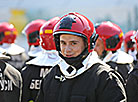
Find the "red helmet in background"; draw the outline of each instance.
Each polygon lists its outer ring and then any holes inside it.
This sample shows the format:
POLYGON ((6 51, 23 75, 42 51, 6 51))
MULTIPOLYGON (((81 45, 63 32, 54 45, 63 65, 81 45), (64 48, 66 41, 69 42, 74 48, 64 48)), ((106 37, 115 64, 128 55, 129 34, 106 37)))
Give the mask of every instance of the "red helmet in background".
POLYGON ((13 24, 7 22, 3 22, 1 23, 0 24, 0 44, 5 43, 10 43, 8 44, 14 43, 17 35, 17 31, 13 24))
POLYGON ((40 29, 41 44, 42 48, 46 50, 56 50, 55 43, 53 37, 53 31, 54 27, 58 21, 59 21, 60 17, 55 17, 49 20, 44 24, 43 25, 40 29))
POLYGON ((136 43, 137 49, 138 51, 138 29, 135 34, 131 37, 132 41, 136 43))
POLYGON ((26 26, 22 32, 22 33, 26 35, 29 46, 33 45, 36 46, 37 45, 41 45, 39 44, 40 38, 39 31, 41 27, 46 21, 41 19, 37 19, 37 20, 32 21, 26 25, 26 26))
POLYGON ((121 46, 123 39, 123 33, 120 27, 117 25, 109 21, 104 21, 106 22, 103 22, 97 25, 96 28, 96 32, 103 41, 104 43, 105 50, 110 51, 115 51, 120 48, 121 48, 121 46))
POLYGON ((133 45, 134 45, 134 40, 133 42, 131 37, 137 32, 133 30, 132 30, 128 32, 124 35, 124 46, 127 53, 129 50, 134 50, 135 49, 133 45))
POLYGON ((56 48, 59 52, 60 50, 60 45, 59 38, 61 34, 70 34, 79 36, 84 38, 87 39, 87 44, 88 52, 91 52, 93 48, 93 41, 94 43, 96 42, 92 39, 94 39, 96 34, 94 33, 95 29, 94 31, 94 26, 92 22, 86 17, 85 16, 75 12, 71 13, 69 13, 63 16, 60 20, 56 25, 54 28, 54 32, 53 32, 55 40, 56 46, 56 48))

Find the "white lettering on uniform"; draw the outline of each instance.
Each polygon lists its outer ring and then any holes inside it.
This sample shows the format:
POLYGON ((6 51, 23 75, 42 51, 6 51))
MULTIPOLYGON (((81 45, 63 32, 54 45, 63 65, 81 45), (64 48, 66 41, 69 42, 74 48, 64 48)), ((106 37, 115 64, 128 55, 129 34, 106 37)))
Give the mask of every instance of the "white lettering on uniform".
POLYGON ((1 71, 2 71, 0 67, 0 78, 2 77, 2 72, 1 71))
POLYGON ((10 80, 0 80, 0 84, 1 88, 0 90, 3 91, 12 91, 13 89, 12 81, 10 80))
POLYGON ((8 90, 13 90, 12 83, 12 81, 10 80, 8 80, 8 90))
POLYGON ((40 73, 40 77, 44 77, 43 78, 48 74, 49 70, 48 68, 44 69, 45 68, 41 68, 40 73))
POLYGON ((5 81, 1 80, 0 81, 1 90, 4 90, 4 82, 5 81))
POLYGON ((30 89, 40 89, 41 84, 41 80, 38 80, 32 79, 30 86, 30 89))
MULTIPOLYGON (((30 86, 30 89, 40 89, 41 83, 42 80, 38 79, 40 80, 36 79, 32 79, 30 86)), ((47 68, 41 68, 40 71, 40 78, 44 78, 49 72, 50 70, 47 68)))

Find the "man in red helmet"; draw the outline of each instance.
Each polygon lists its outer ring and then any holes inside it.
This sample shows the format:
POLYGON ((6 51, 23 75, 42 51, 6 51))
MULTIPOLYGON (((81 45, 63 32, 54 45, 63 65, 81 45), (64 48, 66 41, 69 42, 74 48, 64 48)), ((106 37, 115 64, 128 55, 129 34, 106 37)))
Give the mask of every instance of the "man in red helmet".
MULTIPOLYGON (((138 99, 138 61, 134 67, 134 68, 129 74, 129 75, 127 79, 126 88, 127 92, 128 102, 136 102, 138 99)), ((137 46, 137 53, 138 51, 138 30, 132 37, 132 39, 135 43, 137 46)))
POLYGON ((3 22, 1 23, 0 24, 0 48, 4 49, 6 52, 6 54, 11 58, 9 59, 4 59, 4 61, 5 61, 13 66, 20 71, 22 68, 25 62, 28 58, 27 53, 26 55, 25 49, 20 46, 16 44, 15 45, 15 41, 17 36, 17 31, 13 24, 7 22, 3 22))
POLYGON ((35 58, 27 62, 26 61, 26 66, 22 71, 23 83, 23 87, 22 102, 34 102, 35 99, 40 88, 42 79, 48 74, 51 69, 59 59, 58 54, 56 50, 56 49, 52 34, 53 33, 53 29, 55 25, 58 21, 61 18, 57 17, 54 17, 43 24, 40 28, 40 34, 41 44, 40 44, 43 49, 39 54, 40 55, 35 58))
POLYGON ((98 36, 95 34, 94 29, 93 23, 86 17, 85 16, 75 12, 74 12, 63 16, 57 24, 55 25, 53 34, 54 36, 57 51, 59 52, 59 56, 61 57, 60 61, 53 67, 49 74, 47 74, 43 81, 42 80, 41 89, 38 96, 36 100, 38 102, 122 102, 120 101, 126 102, 126 97, 124 88, 121 82, 118 78, 115 73, 108 65, 101 61, 93 50, 95 43, 96 40, 98 36))
POLYGON ((26 35, 28 46, 29 46, 28 51, 29 58, 28 61, 36 57, 41 53, 42 49, 40 45, 40 37, 39 33, 40 29, 42 26, 46 21, 42 19, 37 19, 32 21, 26 25, 22 32, 25 36, 26 35))
POLYGON ((131 55, 132 57, 133 55, 134 60, 134 64, 138 63, 137 62, 137 50, 135 49, 137 49, 135 45, 135 41, 133 41, 131 37, 133 37, 136 32, 135 30, 130 30, 132 31, 128 31, 124 36, 124 48, 125 52, 131 55))
POLYGON ((10 59, 10 57, 5 55, 4 53, 5 53, 3 49, 0 48, 0 102, 21 102, 22 84, 22 80, 21 73, 15 68, 9 64, 4 62, 4 61, 1 60, 6 59, 10 59))
POLYGON ((102 60, 103 58, 103 61, 110 65, 112 68, 120 73, 124 80, 124 82, 125 82, 128 75, 128 72, 133 69, 132 62, 133 64, 133 57, 129 55, 123 51, 120 50, 122 42, 123 42, 123 33, 120 27, 117 25, 109 21, 105 21, 101 23, 96 25, 96 32, 99 36, 99 37, 96 43, 95 50, 99 55, 102 60))

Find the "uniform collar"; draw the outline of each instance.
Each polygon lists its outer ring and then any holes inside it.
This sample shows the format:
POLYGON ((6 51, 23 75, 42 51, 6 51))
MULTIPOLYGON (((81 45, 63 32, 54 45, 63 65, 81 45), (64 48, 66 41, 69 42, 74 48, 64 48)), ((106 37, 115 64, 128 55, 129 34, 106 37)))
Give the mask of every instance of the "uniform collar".
POLYGON ((30 48, 29 52, 28 50, 28 55, 32 57, 37 57, 42 51, 42 50, 41 46, 38 46, 36 47, 32 45, 30 48))
POLYGON ((90 53, 89 54, 86 58, 82 63, 84 66, 77 70, 76 68, 66 63, 65 60, 61 59, 58 64, 60 68, 60 70, 63 74, 65 77, 65 78, 70 79, 71 79, 83 73, 90 68, 91 68, 91 67, 93 64, 101 62, 102 63, 100 59, 98 57, 97 53, 94 51, 93 51, 90 53), (71 72, 67 71, 69 70, 73 70, 71 72))
POLYGON ((132 56, 123 51, 119 50, 118 50, 114 53, 111 52, 111 51, 107 54, 103 60, 105 62, 113 61, 114 62, 121 64, 132 63, 134 59, 133 58, 132 56))
POLYGON ((136 50, 132 51, 133 50, 129 50, 128 53, 129 54, 132 56, 133 56, 134 60, 137 60, 136 56, 137 52, 136 50))
POLYGON ((27 64, 29 64, 41 66, 52 66, 56 65, 56 62, 60 59, 58 55, 58 52, 56 50, 52 50, 48 51, 43 50, 43 51, 40 52, 42 53, 38 54, 40 55, 26 63, 27 64))
POLYGON ((17 55, 22 53, 25 52, 25 49, 13 43, 12 44, 2 43, 4 44, 0 45, 0 47, 4 49, 6 52, 7 53, 11 55, 17 55))

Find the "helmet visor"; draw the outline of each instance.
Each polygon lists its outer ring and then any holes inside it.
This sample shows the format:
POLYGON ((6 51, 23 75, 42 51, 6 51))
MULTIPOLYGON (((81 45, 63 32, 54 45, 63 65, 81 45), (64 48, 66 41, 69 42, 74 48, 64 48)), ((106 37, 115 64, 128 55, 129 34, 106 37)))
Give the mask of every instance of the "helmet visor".
POLYGON ((29 43, 36 43, 38 39, 40 39, 39 35, 39 31, 36 31, 30 34, 29 35, 29 43))
POLYGON ((106 47, 109 49, 115 48, 120 41, 120 39, 118 35, 115 35, 107 39, 106 40, 106 47))
POLYGON ((127 42, 127 47, 130 48, 132 48, 134 44, 134 42, 130 41, 127 42))
POLYGON ((0 42, 3 40, 4 36, 4 32, 1 32, 0 35, 0 42))

